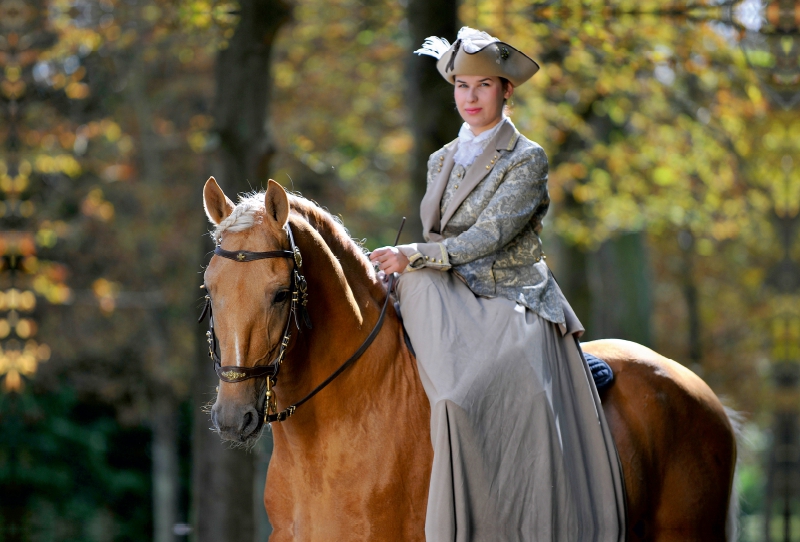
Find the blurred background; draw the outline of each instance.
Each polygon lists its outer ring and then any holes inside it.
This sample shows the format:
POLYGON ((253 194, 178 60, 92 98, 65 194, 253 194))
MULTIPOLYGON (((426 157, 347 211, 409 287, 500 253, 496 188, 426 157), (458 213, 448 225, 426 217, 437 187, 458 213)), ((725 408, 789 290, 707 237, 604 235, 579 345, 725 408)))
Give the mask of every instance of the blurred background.
POLYGON ((430 34, 453 39, 462 24, 483 29, 524 51, 541 64, 540 73, 514 93, 511 116, 521 132, 542 145, 549 156, 552 205, 542 234, 549 264, 588 330, 586 340, 614 336, 643 343, 697 372, 742 417, 744 435, 740 451, 741 541, 800 541, 800 284, 798 218, 800 207, 800 9, 792 0, 606 1, 471 0, 0 0, 0 541, 264 541, 271 530, 261 502, 272 439, 267 431, 252 452, 231 449, 212 433, 202 407, 212 399, 216 378, 204 349, 204 328, 197 325, 202 271, 212 247, 201 199, 202 184, 212 174, 229 195, 263 188, 268 177, 315 200, 343 219, 353 236, 372 248, 392 243, 401 215, 410 217, 401 242, 416 241, 427 154, 456 137, 459 124, 450 86, 436 72, 433 59, 410 54, 430 34))

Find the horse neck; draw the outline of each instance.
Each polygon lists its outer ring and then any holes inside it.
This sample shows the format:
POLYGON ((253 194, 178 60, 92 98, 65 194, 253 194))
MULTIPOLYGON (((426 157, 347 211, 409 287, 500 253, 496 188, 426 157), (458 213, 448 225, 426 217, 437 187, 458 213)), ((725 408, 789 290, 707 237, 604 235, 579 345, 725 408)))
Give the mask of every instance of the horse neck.
MULTIPOLYGON (((420 539, 424 517, 424 499, 427 491, 432 449, 419 441, 420 435, 429 435, 429 406, 414 363, 402 339, 402 327, 393 308, 389 307, 380 332, 364 355, 283 423, 272 425, 274 447, 268 473, 265 504, 278 540, 294 539, 294 527, 301 523, 307 539, 351 539, 353 525, 357 523, 369 531, 373 526, 397 533, 400 539, 420 539), (382 498, 397 507, 394 519, 389 522, 378 505, 365 509, 363 504, 374 501, 378 487, 382 498)), ((310 289, 309 308, 314 327, 301 334, 287 358, 276 391, 281 409, 302 397, 336 370, 362 343, 377 322, 385 292, 367 266, 353 250, 343 254, 332 241, 334 252, 317 249, 325 245, 317 234, 303 232, 296 239, 309 263, 302 266, 310 289), (293 388, 284 390, 285 375, 293 388)))
MULTIPOLYGON (((280 402, 290 403, 299 400, 330 375, 358 349, 378 322, 381 307, 386 294, 365 262, 360 259, 353 247, 346 246, 341 238, 328 231, 320 231, 301 221, 293 222, 296 240, 304 259, 302 270, 308 283, 308 307, 313 329, 303 329, 298 335, 286 361, 276 390, 280 402)), ((385 319, 379 336, 359 360, 301 408, 307 420, 313 417, 317 422, 329 417, 338 418, 344 401, 352 406, 355 397, 363 396, 364 387, 375 391, 387 384, 391 366, 397 357, 409 356, 403 344, 395 339, 401 335, 399 321, 393 313, 385 319)))

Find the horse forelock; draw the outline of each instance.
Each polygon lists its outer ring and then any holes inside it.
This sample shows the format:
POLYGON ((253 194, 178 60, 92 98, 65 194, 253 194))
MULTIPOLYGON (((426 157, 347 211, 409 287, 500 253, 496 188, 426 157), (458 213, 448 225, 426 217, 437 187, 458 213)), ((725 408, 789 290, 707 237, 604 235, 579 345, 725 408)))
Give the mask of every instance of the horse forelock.
POLYGON ((233 211, 216 226, 211 233, 212 238, 219 245, 223 232, 237 232, 244 231, 251 228, 255 225, 262 222, 265 211, 264 198, 264 192, 239 195, 239 201, 233 211))

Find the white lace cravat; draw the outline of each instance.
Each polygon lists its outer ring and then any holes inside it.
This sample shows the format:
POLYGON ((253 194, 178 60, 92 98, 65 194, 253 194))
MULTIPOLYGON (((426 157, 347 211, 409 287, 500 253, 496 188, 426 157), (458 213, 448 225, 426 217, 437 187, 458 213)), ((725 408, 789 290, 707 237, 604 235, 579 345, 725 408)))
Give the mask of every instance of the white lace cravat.
POLYGON ((460 130, 458 136, 458 147, 454 156, 454 162, 466 168, 471 165, 474 161, 484 150, 486 146, 504 122, 505 118, 494 127, 476 136, 471 131, 469 126, 465 121, 460 130))

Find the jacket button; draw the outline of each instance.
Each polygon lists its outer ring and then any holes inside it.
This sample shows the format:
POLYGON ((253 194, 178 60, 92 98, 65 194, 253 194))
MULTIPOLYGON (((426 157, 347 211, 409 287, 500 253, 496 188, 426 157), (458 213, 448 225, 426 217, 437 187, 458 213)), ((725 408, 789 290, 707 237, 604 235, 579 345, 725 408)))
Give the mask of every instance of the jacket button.
POLYGON ((438 262, 440 264, 444 263, 443 262, 443 260, 439 259, 438 262))
POLYGON ((459 185, 457 184, 453 187, 457 190, 459 187, 459 185))
POLYGON ((486 168, 488 171, 490 169, 490 165, 487 165, 486 168))

